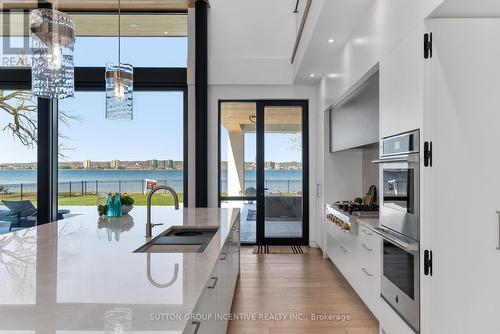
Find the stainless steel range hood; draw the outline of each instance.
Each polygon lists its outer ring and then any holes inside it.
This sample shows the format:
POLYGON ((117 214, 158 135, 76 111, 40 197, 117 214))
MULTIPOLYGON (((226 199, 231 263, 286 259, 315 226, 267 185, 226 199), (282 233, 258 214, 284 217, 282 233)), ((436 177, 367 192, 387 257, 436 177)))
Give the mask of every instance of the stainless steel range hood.
POLYGON ((379 138, 379 74, 377 69, 375 73, 371 72, 357 83, 337 104, 330 109, 330 152, 337 152, 352 149, 360 149, 368 147, 378 142, 379 138))

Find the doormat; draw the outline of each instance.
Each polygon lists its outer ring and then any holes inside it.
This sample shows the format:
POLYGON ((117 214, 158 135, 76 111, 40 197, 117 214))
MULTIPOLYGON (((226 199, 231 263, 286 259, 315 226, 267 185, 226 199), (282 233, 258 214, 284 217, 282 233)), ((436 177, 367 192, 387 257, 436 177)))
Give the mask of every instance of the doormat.
POLYGON ((253 254, 305 254, 309 253, 309 246, 276 246, 262 245, 258 245, 253 247, 253 254))

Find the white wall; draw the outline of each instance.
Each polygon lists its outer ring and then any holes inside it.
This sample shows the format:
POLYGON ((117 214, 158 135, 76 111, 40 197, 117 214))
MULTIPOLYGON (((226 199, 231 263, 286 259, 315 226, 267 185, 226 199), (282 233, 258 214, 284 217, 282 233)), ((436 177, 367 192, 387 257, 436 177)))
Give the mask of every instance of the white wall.
POLYGON ((332 76, 324 76, 321 81, 319 103, 320 110, 324 110, 329 106, 334 103, 355 83, 374 66, 407 35, 418 25, 422 23, 424 18, 444 0, 378 0, 360 21, 358 26, 353 32, 350 38, 345 44, 339 54, 332 58, 327 71, 332 76))
MULTIPOLYGON (((377 160, 379 157, 379 149, 377 144, 376 147, 364 150, 362 154, 362 179, 363 177, 362 184, 362 193, 363 195, 367 193, 371 185, 375 185, 378 192, 380 191, 379 186, 379 165, 371 163, 373 160, 377 160)), ((377 194, 377 199, 378 201, 379 192, 377 194)))
POLYGON ((288 85, 292 83, 292 70, 290 59, 295 39, 296 23, 296 16, 293 12, 295 0, 230 0, 211 0, 209 15, 209 84, 226 85, 288 85))

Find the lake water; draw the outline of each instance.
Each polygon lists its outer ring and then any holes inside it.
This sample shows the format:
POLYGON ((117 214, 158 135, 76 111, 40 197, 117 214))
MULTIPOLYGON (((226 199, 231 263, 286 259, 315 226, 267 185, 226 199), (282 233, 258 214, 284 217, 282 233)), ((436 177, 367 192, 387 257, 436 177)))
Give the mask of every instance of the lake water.
MULTIPOLYGON (((183 171, 177 170, 69 170, 61 169, 59 172, 60 191, 68 191, 70 181, 72 184, 72 190, 82 187, 95 187, 96 180, 100 191, 114 191, 120 182, 121 192, 131 192, 142 191, 144 179, 161 180, 161 184, 166 184, 171 186, 177 191, 182 191, 183 187, 183 171)), ((284 192, 291 191, 301 191, 302 170, 266 170, 266 187, 275 190, 284 192)), ((16 185, 23 184, 36 184, 37 180, 36 170, 0 170, 0 185, 8 185, 13 192, 16 185)), ((255 187, 256 173, 254 170, 246 170, 244 179, 245 181, 245 189, 249 187, 255 187)), ((227 171, 221 172, 221 186, 223 193, 227 188, 227 171)))

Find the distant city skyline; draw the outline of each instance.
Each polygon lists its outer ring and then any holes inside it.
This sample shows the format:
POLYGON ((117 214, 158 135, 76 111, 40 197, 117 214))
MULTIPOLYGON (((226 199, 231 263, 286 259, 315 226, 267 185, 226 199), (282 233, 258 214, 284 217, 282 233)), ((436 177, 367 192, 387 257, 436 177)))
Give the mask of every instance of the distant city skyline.
MULTIPOLYGON (((176 170, 183 169, 184 164, 182 160, 166 159, 132 160, 128 160, 124 161, 115 159, 100 161, 86 159, 82 161, 67 161, 59 162, 59 169, 132 169, 143 170, 157 169, 176 170)), ((302 163, 297 161, 280 162, 270 161, 265 161, 265 169, 270 170, 296 170, 302 168, 302 163)), ((6 163, 0 163, 0 170, 13 169, 36 169, 37 165, 36 162, 8 162, 6 163)), ((256 170, 256 162, 244 162, 244 170, 256 170)), ((221 169, 226 171, 228 162, 226 161, 221 161, 221 169)))
MULTIPOLYGON (((79 117, 79 120, 70 120, 70 128, 60 123, 60 130, 63 136, 59 139, 64 149, 60 161, 78 161, 91 160, 98 161, 123 160, 147 160, 155 156, 167 156, 176 161, 183 160, 184 137, 183 130, 184 104, 183 93, 174 91, 134 92, 134 121, 115 121, 105 120, 105 92, 85 92, 77 91, 74 98, 64 99, 59 102, 60 109, 79 117)), ((123 54, 124 60, 136 65, 149 66, 187 66, 187 40, 183 38, 161 38, 162 43, 158 43, 158 38, 128 38, 123 41, 124 50, 123 54), (145 57, 143 50, 154 50, 145 57)), ((114 61, 115 38, 78 38, 75 47, 75 66, 104 66, 107 62, 114 61), (89 50, 106 50, 106 52, 89 52, 89 50)), ((11 118, 7 112, 0 110, 0 146, 2 150, 0 157, 0 163, 34 163, 37 159, 36 147, 28 148, 6 131, 1 131, 11 118)), ((294 135, 285 133, 266 133, 266 160, 279 162, 301 161, 302 152, 291 146, 294 135)), ((245 137, 245 160, 255 161, 256 152, 255 145, 255 134, 247 133, 245 137)), ((224 134, 221 139, 221 157, 225 160, 227 142, 224 134)))

